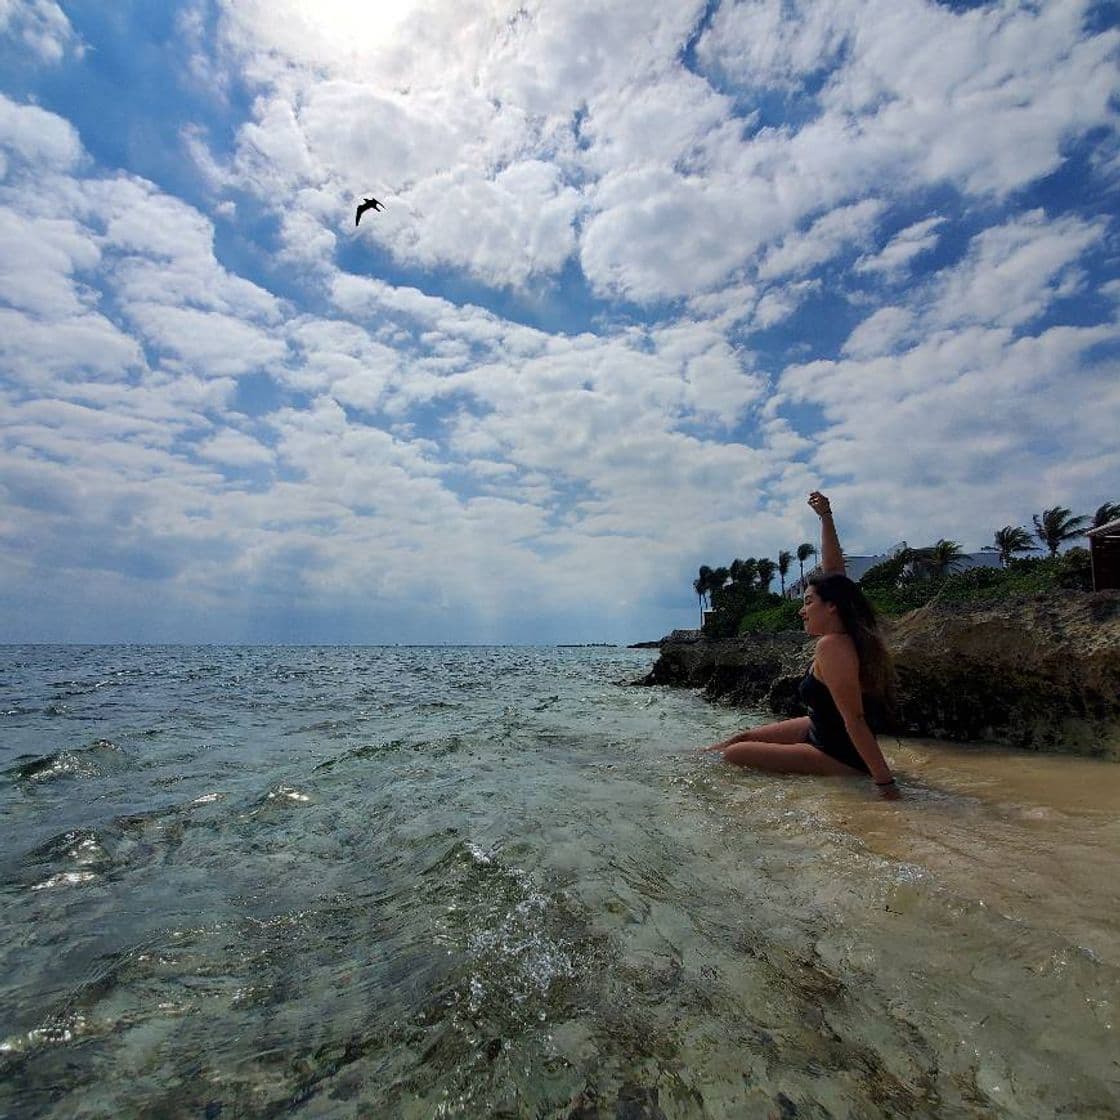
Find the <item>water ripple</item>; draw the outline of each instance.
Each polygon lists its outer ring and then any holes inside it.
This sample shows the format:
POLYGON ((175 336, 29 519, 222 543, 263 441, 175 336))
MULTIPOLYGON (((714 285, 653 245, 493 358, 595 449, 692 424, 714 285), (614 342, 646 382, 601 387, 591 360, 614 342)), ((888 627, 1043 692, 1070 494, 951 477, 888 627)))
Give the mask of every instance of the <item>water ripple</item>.
MULTIPOLYGON (((1113 1116, 1119 1109, 1113 1062, 1120 956, 1114 865, 1120 843, 1104 794, 1059 801, 1011 787, 1028 763, 966 779, 976 751, 947 770, 934 756, 899 748, 906 800, 887 806, 859 783, 750 775, 693 755, 690 746, 721 737, 741 717, 685 693, 627 688, 651 656, 630 651, 40 647, 8 650, 0 667, 0 709, 8 713, 0 758, 6 848, 0 858, 0 994, 6 1014, 0 1046, 0 1113, 15 1115, 279 1116, 284 1115, 638 1117, 767 1116, 1113 1116)), ((1104 790, 1108 776, 1094 769, 1083 789, 1104 790)))

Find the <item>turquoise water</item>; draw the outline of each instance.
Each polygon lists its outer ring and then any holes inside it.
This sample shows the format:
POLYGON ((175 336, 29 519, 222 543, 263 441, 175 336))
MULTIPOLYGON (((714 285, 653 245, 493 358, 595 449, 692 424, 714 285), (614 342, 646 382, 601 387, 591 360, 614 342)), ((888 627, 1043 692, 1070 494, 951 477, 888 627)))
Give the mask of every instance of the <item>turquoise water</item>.
POLYGON ((1097 794, 1052 799, 1051 760, 1033 759, 1034 784, 1014 757, 886 744, 903 777, 905 800, 885 804, 863 782, 748 775, 688 749, 721 736, 745 718, 686 692, 629 687, 652 663, 651 652, 607 649, 5 647, 0 650, 0 893, 0 1113, 13 1116, 644 1117, 1115 1116, 1120 1109, 1115 1013, 1120 959, 1115 887, 1115 768, 1064 759, 1061 774, 1097 794), (1000 785, 1000 767, 1019 765, 1016 789, 1000 785))

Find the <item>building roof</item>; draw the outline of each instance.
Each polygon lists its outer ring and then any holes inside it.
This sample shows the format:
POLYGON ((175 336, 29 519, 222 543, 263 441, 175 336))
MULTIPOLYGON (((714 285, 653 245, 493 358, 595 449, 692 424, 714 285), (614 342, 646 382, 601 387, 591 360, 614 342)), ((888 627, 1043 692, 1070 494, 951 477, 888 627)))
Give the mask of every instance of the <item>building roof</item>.
POLYGON ((1120 517, 1101 526, 1088 530, 1085 534, 1090 537, 1120 535, 1120 517))

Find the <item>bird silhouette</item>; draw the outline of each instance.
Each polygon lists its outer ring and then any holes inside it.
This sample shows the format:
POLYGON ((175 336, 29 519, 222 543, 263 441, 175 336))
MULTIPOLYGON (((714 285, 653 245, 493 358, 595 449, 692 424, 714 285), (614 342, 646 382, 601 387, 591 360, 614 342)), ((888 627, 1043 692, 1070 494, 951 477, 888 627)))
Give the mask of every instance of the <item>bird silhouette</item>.
POLYGON ((376 198, 368 197, 357 207, 355 218, 355 225, 358 225, 364 212, 371 209, 375 211, 386 209, 376 198))

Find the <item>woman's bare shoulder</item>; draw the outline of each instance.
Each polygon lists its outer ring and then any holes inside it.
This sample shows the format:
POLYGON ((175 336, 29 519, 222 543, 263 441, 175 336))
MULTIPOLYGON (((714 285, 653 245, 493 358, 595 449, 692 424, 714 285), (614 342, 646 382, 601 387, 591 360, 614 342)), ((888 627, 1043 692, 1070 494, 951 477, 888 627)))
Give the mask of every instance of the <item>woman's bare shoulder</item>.
POLYGON ((842 633, 823 634, 817 641, 815 652, 815 660, 819 663, 830 665, 839 666, 855 662, 858 666, 858 654, 853 640, 849 635, 842 633))

